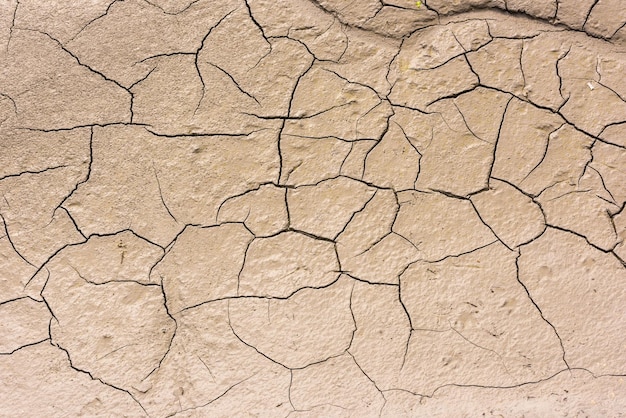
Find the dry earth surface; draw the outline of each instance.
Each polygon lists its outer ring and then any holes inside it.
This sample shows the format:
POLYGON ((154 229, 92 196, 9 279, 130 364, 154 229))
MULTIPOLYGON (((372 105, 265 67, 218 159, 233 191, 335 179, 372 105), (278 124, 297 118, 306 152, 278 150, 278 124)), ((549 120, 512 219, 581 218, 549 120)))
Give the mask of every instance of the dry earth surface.
POLYGON ((157 417, 437 417, 569 417, 626 416, 626 8, 621 0, 134 0, 2 0, 0 14, 0 414, 4 417, 144 416, 157 417))

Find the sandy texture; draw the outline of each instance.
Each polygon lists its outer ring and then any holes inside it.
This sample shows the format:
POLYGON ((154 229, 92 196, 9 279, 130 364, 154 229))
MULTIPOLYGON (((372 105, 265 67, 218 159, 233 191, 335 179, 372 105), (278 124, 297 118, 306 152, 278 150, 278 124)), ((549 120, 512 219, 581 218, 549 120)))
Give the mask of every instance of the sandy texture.
POLYGON ((117 0, 5 0, 0 6, 0 417, 124 416, 129 417, 626 417, 626 9, 620 0, 117 0))

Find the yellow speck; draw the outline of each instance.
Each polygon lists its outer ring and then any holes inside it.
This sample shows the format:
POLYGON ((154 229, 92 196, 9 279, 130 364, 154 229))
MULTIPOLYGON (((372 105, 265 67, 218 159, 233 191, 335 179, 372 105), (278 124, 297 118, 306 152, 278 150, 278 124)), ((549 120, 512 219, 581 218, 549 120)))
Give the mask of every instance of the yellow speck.
POLYGON ((416 7, 419 8, 421 7, 422 3, 422 1, 417 1, 416 3, 416 7))
POLYGON ((410 63, 408 60, 404 59, 400 59, 399 62, 399 66, 401 71, 407 71, 409 68, 410 63))

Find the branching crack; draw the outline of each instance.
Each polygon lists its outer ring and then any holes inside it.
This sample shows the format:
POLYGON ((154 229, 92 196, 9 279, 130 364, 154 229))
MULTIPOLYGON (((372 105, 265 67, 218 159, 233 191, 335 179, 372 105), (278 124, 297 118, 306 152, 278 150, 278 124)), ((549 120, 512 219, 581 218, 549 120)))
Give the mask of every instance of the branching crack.
POLYGON ((518 282, 523 288, 532 304, 534 305, 544 322, 546 322, 552 329, 559 342, 562 352, 562 359, 567 368, 571 370, 566 358, 566 354, 564 345, 562 340, 556 328, 544 315, 541 309, 535 301, 532 296, 528 288, 520 278, 519 267, 519 260, 521 256, 521 250, 517 255, 515 260, 516 272, 516 278, 518 282))
POLYGON ((235 8, 221 18, 215 25, 211 27, 201 41, 200 45, 195 52, 195 56, 194 63, 198 76, 202 86, 202 93, 200 98, 197 104, 195 109, 194 114, 195 115, 199 109, 206 92, 206 85, 203 77, 199 67, 199 55, 205 45, 205 43, 212 32, 215 29, 225 20, 237 10, 235 8))
POLYGON ((71 368, 77 372, 88 375, 91 380, 97 381, 104 385, 116 390, 124 393, 130 397, 143 411, 149 418, 150 416, 143 406, 135 397, 131 392, 127 390, 109 383, 105 381, 100 378, 96 377, 90 372, 86 370, 81 369, 75 366, 72 361, 70 354, 68 350, 57 343, 51 341, 51 345, 59 349, 64 352, 67 357, 70 368, 71 368))

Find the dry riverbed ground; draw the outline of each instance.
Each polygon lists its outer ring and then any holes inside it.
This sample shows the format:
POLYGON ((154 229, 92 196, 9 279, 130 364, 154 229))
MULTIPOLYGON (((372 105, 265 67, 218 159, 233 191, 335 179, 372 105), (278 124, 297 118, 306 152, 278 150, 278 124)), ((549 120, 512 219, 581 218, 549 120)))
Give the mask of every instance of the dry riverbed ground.
POLYGON ((619 417, 626 409, 626 8, 621 0, 245 0, 96 0, 74 1, 5 0, 0 7, 0 416, 301 417, 523 417, 619 417))

